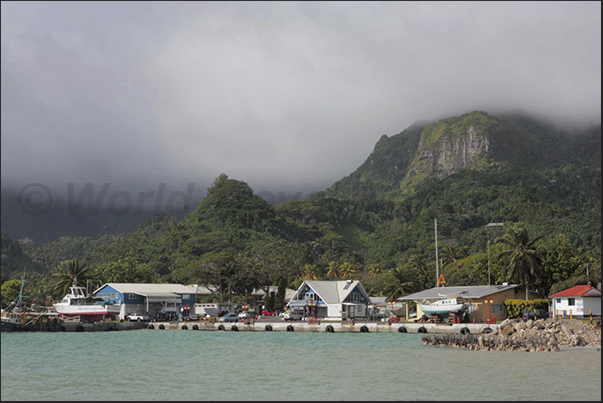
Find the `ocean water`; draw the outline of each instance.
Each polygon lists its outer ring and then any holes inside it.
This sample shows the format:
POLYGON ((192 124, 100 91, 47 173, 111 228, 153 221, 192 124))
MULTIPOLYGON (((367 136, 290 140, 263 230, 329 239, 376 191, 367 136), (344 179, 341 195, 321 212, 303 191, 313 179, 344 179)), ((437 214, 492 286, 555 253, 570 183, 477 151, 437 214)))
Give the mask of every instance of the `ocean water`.
POLYGON ((196 331, 143 329, 117 332, 1 333, 1 400, 103 400, 160 400, 165 401, 188 400, 279 400, 358 400, 362 401, 387 400, 601 400, 601 352, 593 348, 565 348, 559 352, 541 353, 473 351, 421 345, 421 333, 337 333, 196 331))

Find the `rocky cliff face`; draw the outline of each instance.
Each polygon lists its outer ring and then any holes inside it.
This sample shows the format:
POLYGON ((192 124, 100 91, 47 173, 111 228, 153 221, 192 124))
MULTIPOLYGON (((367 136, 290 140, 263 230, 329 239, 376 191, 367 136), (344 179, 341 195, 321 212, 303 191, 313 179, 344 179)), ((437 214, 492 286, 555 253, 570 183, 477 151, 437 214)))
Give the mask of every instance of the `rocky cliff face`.
POLYGON ((414 177, 415 182, 423 178, 433 176, 440 178, 450 175, 465 169, 471 169, 476 168, 479 162, 479 157, 488 152, 490 143, 485 133, 481 133, 471 124, 469 128, 463 131, 459 130, 446 130, 440 134, 439 139, 435 142, 422 138, 417 151, 417 160, 412 170, 408 172, 407 179, 412 182, 414 177))

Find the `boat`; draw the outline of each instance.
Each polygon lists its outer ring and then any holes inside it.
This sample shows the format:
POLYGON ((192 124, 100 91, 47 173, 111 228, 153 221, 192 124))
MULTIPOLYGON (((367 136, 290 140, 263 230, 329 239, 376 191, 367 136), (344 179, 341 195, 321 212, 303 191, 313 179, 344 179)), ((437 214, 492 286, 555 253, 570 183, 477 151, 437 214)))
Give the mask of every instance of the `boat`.
POLYGON ((21 277, 21 289, 19 295, 6 309, 1 311, 1 322, 0 331, 5 332, 42 331, 59 331, 63 330, 62 325, 62 321, 56 312, 46 307, 42 307, 41 311, 27 305, 23 300, 23 294, 24 276, 21 277))
POLYGON ((115 319, 114 317, 119 315, 121 311, 121 305, 108 302, 102 298, 93 296, 88 294, 86 288, 78 285, 76 280, 70 290, 60 302, 55 302, 54 307, 59 315, 66 320, 72 320, 77 319, 83 322, 90 322, 115 319))
POLYGON ((469 304, 465 303, 463 299, 459 297, 452 297, 454 298, 441 299, 431 302, 426 301, 417 303, 423 312, 427 315, 436 315, 447 321, 450 314, 464 315, 467 311, 469 307, 469 304))

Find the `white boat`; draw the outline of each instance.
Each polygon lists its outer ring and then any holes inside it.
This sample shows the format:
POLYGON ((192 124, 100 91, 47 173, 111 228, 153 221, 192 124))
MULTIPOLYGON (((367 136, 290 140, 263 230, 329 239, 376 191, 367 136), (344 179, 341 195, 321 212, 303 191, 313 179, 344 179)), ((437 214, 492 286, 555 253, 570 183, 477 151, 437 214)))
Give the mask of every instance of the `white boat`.
POLYGON ((120 314, 121 309, 121 305, 110 303, 101 298, 88 295, 85 287, 75 285, 69 288, 71 289, 60 302, 53 303, 56 311, 62 317, 72 317, 79 316, 84 321, 98 321, 108 319, 112 319, 120 314))
MULTIPOLYGON (((438 291, 438 299, 434 301, 427 301, 417 302, 417 304, 424 314, 429 316, 436 315, 445 321, 449 321, 449 315, 452 314, 459 316, 464 317, 468 310, 470 305, 464 301, 461 297, 454 297, 450 295, 440 294, 438 291)), ((438 289, 439 291, 440 277, 439 273, 438 256, 437 229, 437 219, 434 219, 435 243, 436 269, 436 280, 438 289)))
POLYGON ((436 315, 441 317, 447 319, 450 314, 464 314, 467 310, 470 305, 466 303, 460 298, 450 298, 446 299, 442 299, 431 302, 427 302, 417 303, 423 312, 427 315, 436 315))

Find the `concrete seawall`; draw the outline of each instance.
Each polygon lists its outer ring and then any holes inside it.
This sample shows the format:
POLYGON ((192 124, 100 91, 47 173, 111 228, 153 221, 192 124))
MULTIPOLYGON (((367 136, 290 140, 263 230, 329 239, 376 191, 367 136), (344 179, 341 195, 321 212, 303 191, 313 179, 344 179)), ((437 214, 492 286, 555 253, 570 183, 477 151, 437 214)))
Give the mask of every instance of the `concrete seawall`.
POLYGON ((467 334, 488 333, 496 330, 498 325, 494 324, 474 323, 447 324, 421 323, 404 322, 391 324, 380 322, 357 322, 353 324, 346 322, 329 322, 321 321, 321 323, 312 324, 305 322, 272 322, 259 321, 246 324, 240 322, 232 323, 176 322, 154 322, 145 324, 147 329, 156 330, 184 330, 217 331, 277 331, 310 332, 329 332, 338 333, 342 332, 363 333, 389 333, 393 332, 408 333, 451 334, 467 334))

